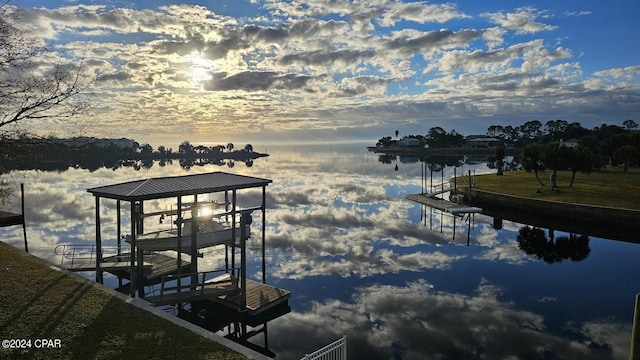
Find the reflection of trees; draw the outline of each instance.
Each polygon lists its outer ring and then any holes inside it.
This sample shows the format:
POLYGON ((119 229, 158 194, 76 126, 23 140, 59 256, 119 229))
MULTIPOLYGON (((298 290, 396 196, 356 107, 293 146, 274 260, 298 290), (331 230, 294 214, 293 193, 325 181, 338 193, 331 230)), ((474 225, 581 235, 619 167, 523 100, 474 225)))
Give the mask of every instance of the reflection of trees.
POLYGON ((534 255, 540 259, 548 263, 559 263, 565 260, 569 259, 576 262, 586 259, 590 253, 589 240, 588 236, 572 234, 555 238, 548 238, 542 229, 528 226, 522 226, 518 232, 517 239, 519 248, 530 255, 534 255))
POLYGON ((204 154, 199 154, 185 141, 181 146, 181 152, 177 153, 160 152, 156 153, 150 153, 146 150, 139 153, 135 152, 128 152, 115 146, 100 147, 91 144, 79 147, 54 145, 46 143, 38 144, 23 144, 19 148, 5 143, 0 144, 2 166, 0 173, 4 173, 14 170, 36 170, 61 172, 71 168, 79 168, 95 171, 101 168, 116 170, 120 168, 131 168, 137 170, 152 168, 157 161, 162 168, 176 159, 182 168, 187 170, 193 167, 212 165, 233 167, 236 162, 242 162, 248 167, 253 166, 254 159, 267 155, 251 152, 244 149, 231 152, 211 152, 204 154))
POLYGON ((380 154, 378 158, 378 161, 384 164, 392 164, 395 159, 396 159, 396 155, 390 154, 380 154))

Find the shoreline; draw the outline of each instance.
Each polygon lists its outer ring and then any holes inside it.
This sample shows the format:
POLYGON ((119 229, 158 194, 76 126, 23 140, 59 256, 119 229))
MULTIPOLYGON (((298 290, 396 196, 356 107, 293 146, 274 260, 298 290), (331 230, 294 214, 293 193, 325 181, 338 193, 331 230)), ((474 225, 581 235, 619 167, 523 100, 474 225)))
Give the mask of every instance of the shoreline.
POLYGON ((456 191, 465 195, 465 200, 474 205, 483 208, 482 213, 486 215, 530 225, 549 228, 573 233, 588 230, 589 234, 598 237, 609 238, 613 237, 617 240, 639 243, 637 235, 640 231, 640 210, 594 205, 571 203, 552 200, 546 200, 529 198, 472 188, 460 188, 456 191))
MULTIPOLYGON (((475 148, 463 147, 441 148, 431 148, 409 147, 382 147, 368 146, 367 150, 374 153, 413 155, 475 155, 479 154, 486 155, 495 156, 496 150, 495 148, 475 148)), ((522 149, 510 147, 505 149, 505 155, 518 155, 522 149)))

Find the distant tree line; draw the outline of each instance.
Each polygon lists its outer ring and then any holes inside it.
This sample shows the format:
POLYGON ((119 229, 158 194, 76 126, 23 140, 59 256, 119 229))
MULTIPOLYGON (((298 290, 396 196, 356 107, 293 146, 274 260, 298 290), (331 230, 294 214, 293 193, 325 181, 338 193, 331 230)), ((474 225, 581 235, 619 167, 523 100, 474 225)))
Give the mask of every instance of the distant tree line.
POLYGON ((35 169, 53 171, 63 171, 71 167, 75 167, 93 170, 101 168, 115 168, 130 167, 137 170, 152 167, 157 161, 161 167, 170 164, 174 161, 179 161, 180 166, 186 169, 196 166, 213 165, 233 167, 236 162, 242 162, 249 167, 253 165, 253 160, 267 155, 254 152, 251 143, 236 149, 232 143, 207 147, 201 145, 195 146, 187 141, 183 141, 176 152, 164 146, 159 146, 157 150, 147 143, 141 145, 136 141, 129 139, 102 139, 87 137, 63 139, 51 138, 4 137, 0 143, 0 173, 15 170, 35 169))
MULTIPOLYGON (((576 171, 587 172, 607 164, 622 165, 627 169, 632 165, 640 165, 640 133, 638 124, 633 120, 624 120, 622 126, 603 124, 592 129, 586 129, 578 122, 570 122, 563 120, 549 120, 544 125, 538 120, 528 121, 519 126, 491 125, 482 136, 502 140, 500 145, 521 149, 523 166, 526 170, 535 172, 547 169, 554 170, 572 170, 574 177, 576 171), (578 142, 568 146, 568 139, 578 142)), ((413 138, 418 140, 420 148, 446 148, 465 147, 468 140, 477 136, 463 136, 455 130, 448 132, 440 127, 431 127, 425 135, 407 135, 398 140, 399 131, 395 131, 395 140, 389 135, 378 140, 376 147, 397 147, 402 143, 402 139, 413 138)))

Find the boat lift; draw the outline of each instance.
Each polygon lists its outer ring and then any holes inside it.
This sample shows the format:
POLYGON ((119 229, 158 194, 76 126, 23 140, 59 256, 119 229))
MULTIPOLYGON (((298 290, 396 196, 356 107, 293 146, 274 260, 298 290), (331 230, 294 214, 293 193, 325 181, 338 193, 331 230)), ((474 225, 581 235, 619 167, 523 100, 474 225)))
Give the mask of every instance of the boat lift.
MULTIPOLYGON (((220 172, 209 173, 169 177, 154 178, 92 188, 86 191, 94 195, 96 206, 96 234, 95 257, 96 281, 102 283, 105 269, 102 242, 101 217, 101 199, 115 200, 117 212, 117 255, 121 255, 122 224, 121 219, 122 214, 121 203, 128 201, 131 227, 129 236, 130 252, 127 260, 130 277, 130 295, 134 297, 137 289, 141 297, 145 295, 141 289, 145 282, 143 274, 145 263, 144 254, 148 252, 137 248, 136 239, 144 232, 144 218, 155 215, 176 216, 176 249, 191 248, 187 252, 191 257, 188 271, 183 271, 183 251, 176 251, 175 274, 165 274, 164 282, 171 276, 175 276, 176 286, 166 286, 166 290, 173 290, 177 293, 186 292, 200 293, 197 298, 201 298, 205 288, 216 288, 210 284, 205 284, 199 279, 203 274, 198 272, 197 265, 198 247, 195 227, 191 226, 190 244, 182 244, 182 224, 197 219, 197 211, 211 203, 198 202, 198 195, 224 193, 224 202, 218 204, 224 206, 224 212, 215 215, 229 217, 233 231, 240 231, 240 242, 232 241, 224 246, 231 248, 231 266, 225 266, 231 275, 231 284, 240 298, 240 304, 243 309, 247 306, 247 294, 251 281, 247 280, 246 261, 246 241, 245 226, 236 226, 251 221, 251 212, 260 210, 262 215, 262 284, 266 283, 265 233, 266 227, 265 205, 266 197, 266 187, 272 180, 220 172), (262 188, 262 203, 258 206, 241 209, 238 205, 238 192, 257 188, 262 188), (174 198, 178 207, 174 210, 164 211, 145 212, 145 201, 174 198), (236 273, 235 266, 236 247, 240 249, 240 270, 236 273), (183 285, 181 279, 185 277, 192 279, 188 285, 183 285), (185 217, 182 213, 190 213, 191 217, 185 217)), ((190 296, 178 295, 175 303, 188 302, 190 296)), ((279 301, 288 299, 289 292, 280 291, 284 296, 277 299, 279 301)), ((166 303, 168 294, 163 293, 161 303, 166 303)), ((233 295, 224 288, 227 296, 233 295)), ((231 239, 236 239, 238 234, 233 234, 231 239)))

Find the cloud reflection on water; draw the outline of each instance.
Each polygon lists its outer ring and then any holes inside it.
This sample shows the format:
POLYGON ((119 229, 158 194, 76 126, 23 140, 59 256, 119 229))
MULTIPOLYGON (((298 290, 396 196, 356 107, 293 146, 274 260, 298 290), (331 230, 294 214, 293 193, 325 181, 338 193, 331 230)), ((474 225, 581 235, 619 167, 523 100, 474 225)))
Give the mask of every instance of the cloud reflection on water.
MULTIPOLYGON (((479 214, 471 220, 471 246, 467 247, 467 222, 447 214, 422 214, 419 206, 404 199, 404 194, 420 192, 420 168, 418 164, 402 164, 398 172, 360 150, 336 151, 319 148, 306 152, 299 148, 292 151, 278 148, 269 158, 257 160, 251 168, 237 166, 232 170, 216 167, 193 168, 188 172, 223 171, 272 179, 273 183, 267 187, 267 221, 266 225, 268 282, 292 290, 291 304, 293 311, 269 324, 269 343, 280 359, 295 359, 345 334, 349 336, 349 348, 356 358, 386 359, 396 357, 406 359, 439 358, 539 358, 552 354, 561 358, 624 358, 628 348, 629 326, 615 314, 601 318, 586 313, 570 321, 561 320, 562 331, 552 326, 554 311, 564 311, 568 301, 552 283, 540 288, 526 286, 529 265, 537 265, 538 277, 552 279, 567 269, 572 277, 571 264, 551 269, 519 249, 515 239, 520 224, 503 221, 501 231, 494 229, 491 218, 479 214), (522 283, 516 290, 507 287, 522 283)), ((30 248, 39 249, 37 255, 57 262, 50 252, 59 243, 94 243, 94 198, 85 191, 91 187, 144 178, 185 174, 178 164, 136 172, 130 169, 88 171, 73 168, 63 173, 27 171, 19 174, 26 184, 28 233, 30 248)), ((103 201, 102 214, 104 239, 115 240, 116 202, 103 201)), ((3 238, 18 248, 22 243, 21 229, 0 229, 3 238)), ((260 251, 250 251, 250 277, 260 279, 260 251)), ((249 247, 259 249, 261 217, 255 215, 249 247)), ((201 259, 202 269, 216 268, 222 254, 213 251, 201 259)), ((261 203, 262 192, 253 191, 242 195, 242 205, 250 206, 261 203)), ((587 286, 588 273, 570 279, 572 289, 579 291, 587 286)), ((148 204, 152 207, 166 208, 176 204, 171 200, 148 204)), ((452 169, 445 169, 445 179, 452 175, 452 169)), ((128 218, 124 216, 124 227, 128 230, 128 218)))
POLYGON ((432 287, 427 280, 421 279, 402 286, 380 284, 358 287, 348 301, 329 299, 313 301, 309 312, 294 312, 273 322, 269 329, 272 335, 271 345, 283 359, 293 359, 298 354, 308 352, 315 346, 321 346, 347 333, 349 348, 354 358, 381 359, 397 358, 406 359, 465 359, 476 358, 493 359, 566 358, 585 359, 620 358, 620 345, 611 350, 607 348, 607 344, 624 345, 628 342, 629 326, 615 323, 608 324, 588 323, 581 328, 573 329, 576 340, 555 336, 545 332, 544 318, 540 315, 517 308, 513 303, 500 301, 501 289, 484 280, 477 285, 475 294, 467 295, 445 292, 432 287))

